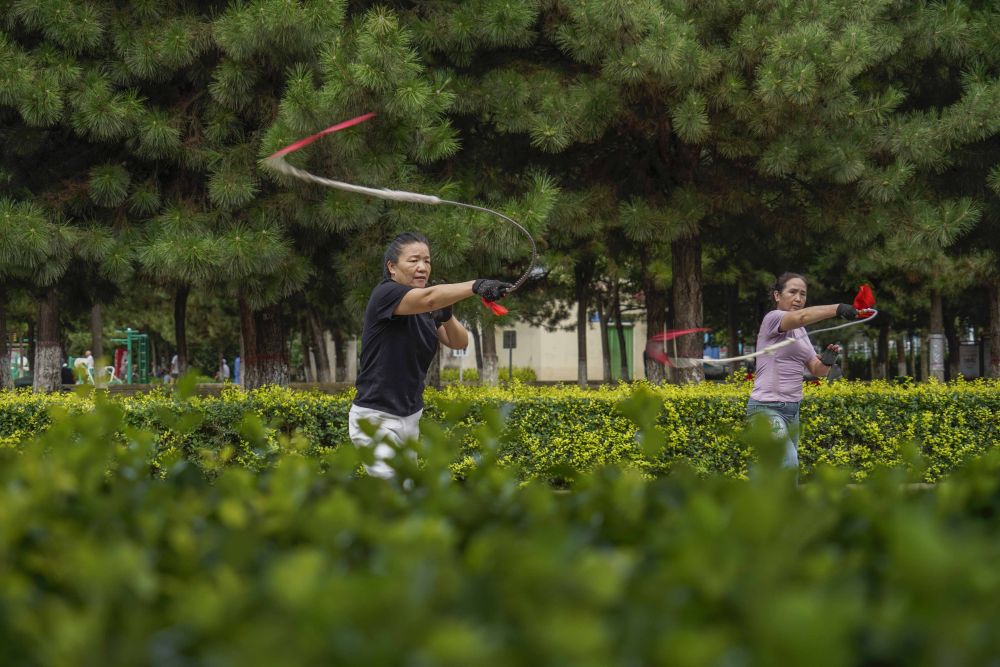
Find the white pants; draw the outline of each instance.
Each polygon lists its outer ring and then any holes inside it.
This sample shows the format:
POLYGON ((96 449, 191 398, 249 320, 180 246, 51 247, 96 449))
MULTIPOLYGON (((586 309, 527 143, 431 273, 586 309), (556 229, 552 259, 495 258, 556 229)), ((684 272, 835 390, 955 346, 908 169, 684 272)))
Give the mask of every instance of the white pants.
POLYGON ((380 411, 352 404, 349 414, 349 436, 356 447, 374 447, 374 465, 364 467, 370 476, 385 479, 393 478, 396 472, 387 462, 395 456, 395 448, 388 443, 399 445, 419 437, 419 424, 423 410, 405 417, 401 417, 380 411), (374 436, 370 437, 360 428, 359 423, 362 419, 378 426, 374 436))

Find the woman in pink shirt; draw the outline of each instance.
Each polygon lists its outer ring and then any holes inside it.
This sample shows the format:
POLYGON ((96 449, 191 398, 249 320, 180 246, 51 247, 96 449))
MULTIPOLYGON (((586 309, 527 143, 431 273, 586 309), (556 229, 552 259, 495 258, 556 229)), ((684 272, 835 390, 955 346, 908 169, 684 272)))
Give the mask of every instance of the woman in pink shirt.
POLYGON ((748 418, 758 413, 764 413, 770 421, 773 433, 785 441, 785 453, 782 463, 783 467, 798 469, 799 409, 803 394, 803 376, 806 371, 817 377, 825 377, 836 361, 840 348, 832 344, 818 356, 804 327, 822 320, 838 316, 848 320, 858 319, 858 312, 849 304, 835 304, 806 307, 807 285, 804 277, 799 274, 787 272, 778 277, 772 292, 776 307, 764 316, 757 339, 757 351, 789 339, 795 342, 757 358, 754 386, 747 407, 748 418))

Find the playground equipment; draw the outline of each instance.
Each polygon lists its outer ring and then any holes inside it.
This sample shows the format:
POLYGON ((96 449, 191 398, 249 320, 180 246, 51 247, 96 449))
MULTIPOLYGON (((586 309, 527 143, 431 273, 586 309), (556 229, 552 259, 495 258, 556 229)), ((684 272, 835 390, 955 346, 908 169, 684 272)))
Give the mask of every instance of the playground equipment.
POLYGON ((25 338, 19 340, 15 334, 10 334, 7 341, 9 356, 8 360, 11 378, 15 382, 20 378, 29 374, 30 370, 29 355, 29 351, 31 339, 25 338))
POLYGON ((107 372, 113 379, 117 379, 124 384, 148 384, 150 374, 149 351, 149 335, 130 328, 123 330, 116 330, 124 336, 110 339, 113 344, 125 346, 116 348, 114 355, 114 365, 108 367, 107 372))

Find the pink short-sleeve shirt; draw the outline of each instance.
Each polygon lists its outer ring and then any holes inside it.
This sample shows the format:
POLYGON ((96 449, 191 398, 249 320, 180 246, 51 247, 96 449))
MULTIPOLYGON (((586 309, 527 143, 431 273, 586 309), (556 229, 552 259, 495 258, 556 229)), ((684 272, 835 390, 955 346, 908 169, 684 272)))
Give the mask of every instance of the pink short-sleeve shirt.
POLYGON ((771 402, 775 401, 798 402, 802 400, 803 392, 803 375, 816 355, 806 330, 802 327, 786 332, 780 332, 779 328, 782 317, 788 311, 772 310, 763 317, 757 340, 757 351, 761 350, 769 346, 787 339, 795 339, 795 343, 777 350, 772 354, 765 354, 756 358, 756 370, 751 398, 758 401, 771 402))

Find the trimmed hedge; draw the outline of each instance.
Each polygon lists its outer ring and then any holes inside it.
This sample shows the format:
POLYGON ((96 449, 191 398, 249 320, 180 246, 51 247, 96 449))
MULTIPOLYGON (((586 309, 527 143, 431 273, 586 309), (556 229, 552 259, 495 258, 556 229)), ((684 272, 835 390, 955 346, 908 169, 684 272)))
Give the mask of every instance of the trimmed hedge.
MULTIPOLYGON (((449 367, 441 369, 441 381, 445 383, 458 383, 461 374, 461 381, 467 383, 479 383, 479 375, 476 367, 468 368, 464 368, 460 374, 459 369, 449 367)), ((534 369, 530 367, 513 367, 513 379, 523 383, 537 382, 537 375, 534 369)), ((501 364, 498 370, 498 378, 501 383, 507 382, 508 378, 508 367, 501 364)))
MULTIPOLYGON (((846 471, 822 467, 811 485, 796 486, 791 473, 761 464, 750 481, 678 472, 657 480, 614 465, 579 475, 571 493, 554 493, 548 484, 522 480, 512 467, 497 464, 494 444, 502 437, 491 419, 479 426, 481 463, 459 484, 448 473, 451 444, 433 425, 416 449, 424 464, 399 456, 400 480, 378 480, 354 474, 364 452, 343 446, 321 456, 302 456, 303 438, 279 439, 269 465, 258 472, 231 465, 206 476, 181 457, 151 472, 158 445, 154 435, 126 424, 122 402, 97 400, 90 409, 56 417, 37 437, 0 451, 0 665, 399 665, 455 667, 657 665, 983 665, 995 663, 1000 647, 995 618, 1000 586, 995 557, 1000 551, 1000 449, 968 464, 933 489, 913 489, 901 469, 877 470, 866 484, 851 486, 846 471)), ((650 429, 662 400, 639 391, 620 407, 650 429)), ((203 429, 194 410, 158 415, 178 431, 203 429)), ((243 434, 262 452, 272 447, 248 419, 243 434)), ((247 400, 291 406, 272 390, 247 400)), ((133 421, 164 398, 129 405, 133 421)), ((315 413, 306 397, 292 396, 310 417, 315 413)), ((654 428, 639 440, 656 441, 654 428)))
MULTIPOLYGON (((743 437, 748 384, 732 382, 681 387, 637 383, 584 391, 574 387, 530 387, 518 384, 496 388, 450 386, 439 392, 427 390, 424 425, 437 424, 464 447, 452 470, 461 476, 475 463, 477 443, 472 429, 495 411, 505 419, 498 446, 502 462, 518 465, 526 477, 560 477, 606 464, 623 463, 656 476, 683 462, 702 474, 746 475, 752 452, 743 437), (655 432, 641 438, 637 418, 626 416, 635 401, 657 403, 655 432)), ((840 383, 807 387, 802 412, 803 430, 799 454, 804 478, 820 463, 849 469, 856 480, 864 479, 876 466, 903 463, 915 445, 923 454, 923 479, 933 481, 1000 442, 1000 384, 988 381, 941 384, 840 383)), ((347 414, 354 391, 331 395, 273 387, 249 393, 232 387, 218 397, 189 397, 182 400, 162 390, 120 400, 127 424, 154 432, 160 457, 184 456, 200 462, 213 457, 257 469, 267 465, 268 458, 295 438, 299 448, 317 455, 347 443, 347 414), (263 435, 268 447, 250 446, 261 426, 245 415, 255 415, 270 427, 263 435)), ((51 410, 82 412, 93 408, 92 398, 75 394, 39 395, 0 392, 0 446, 15 444, 49 426, 51 410)))

